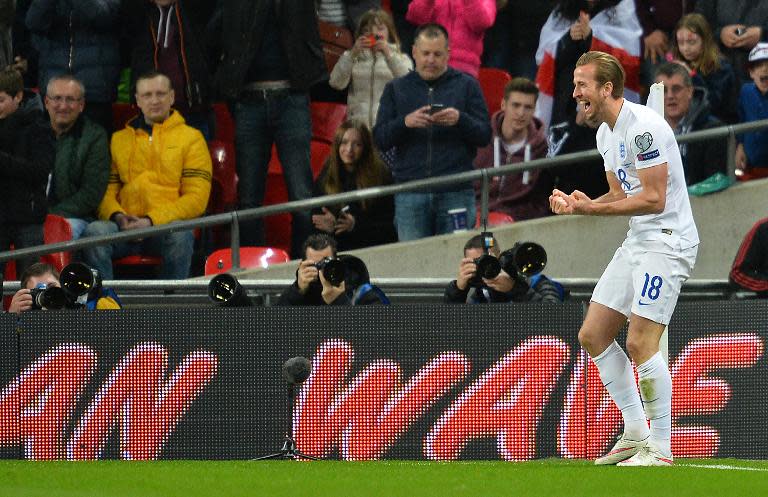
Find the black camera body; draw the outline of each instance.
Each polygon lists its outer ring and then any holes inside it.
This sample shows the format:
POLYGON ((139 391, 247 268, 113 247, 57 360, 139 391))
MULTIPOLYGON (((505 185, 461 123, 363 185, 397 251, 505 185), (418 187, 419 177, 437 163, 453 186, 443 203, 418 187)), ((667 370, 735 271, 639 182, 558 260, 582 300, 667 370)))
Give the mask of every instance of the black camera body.
POLYGON ((483 241, 483 254, 473 260, 476 266, 476 271, 474 276, 470 279, 469 284, 472 287, 479 288, 483 286, 483 279, 492 279, 499 275, 502 268, 499 259, 490 253, 491 249, 495 246, 495 240, 492 233, 488 232, 481 233, 483 241))
POLYGON ((43 310, 41 309, 51 310, 64 308, 69 303, 63 289, 59 287, 49 287, 44 283, 40 283, 34 288, 30 289, 30 294, 32 297, 32 309, 43 310))
POLYGON ((314 264, 317 269, 321 272, 326 280, 333 286, 338 287, 345 281, 346 273, 346 267, 343 261, 335 257, 327 257, 314 264))
POLYGON ((477 267, 476 275, 469 282, 470 286, 478 288, 483 286, 483 279, 493 279, 503 270, 514 279, 526 279, 539 273, 545 268, 547 261, 547 255, 545 249, 540 245, 534 242, 517 242, 512 248, 502 252, 498 259, 489 253, 494 243, 492 233, 483 233, 484 247, 484 254, 474 260, 477 267))

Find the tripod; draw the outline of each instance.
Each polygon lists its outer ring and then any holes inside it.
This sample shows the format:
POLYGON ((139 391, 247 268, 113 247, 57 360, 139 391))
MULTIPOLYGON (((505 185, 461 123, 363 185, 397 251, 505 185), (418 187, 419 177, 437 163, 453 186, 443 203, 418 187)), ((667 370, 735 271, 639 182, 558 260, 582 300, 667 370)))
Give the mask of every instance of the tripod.
POLYGON ((289 384, 288 391, 288 410, 289 414, 288 419, 288 425, 281 449, 277 452, 252 459, 255 460, 282 459, 298 459, 321 460, 321 457, 312 456, 304 453, 298 450, 293 435, 293 410, 295 395, 295 384, 289 384))

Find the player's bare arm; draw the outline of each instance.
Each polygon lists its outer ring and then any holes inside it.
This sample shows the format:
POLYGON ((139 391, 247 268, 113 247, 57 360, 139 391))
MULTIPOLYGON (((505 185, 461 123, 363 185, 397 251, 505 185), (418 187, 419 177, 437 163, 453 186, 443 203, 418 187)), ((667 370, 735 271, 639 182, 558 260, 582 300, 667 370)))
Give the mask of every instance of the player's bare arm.
MULTIPOLYGON (((667 173, 668 169, 667 162, 658 165, 638 170, 638 177, 642 186, 642 191, 635 195, 610 202, 587 201, 589 198, 580 198, 576 194, 581 192, 573 192, 576 202, 573 207, 573 212, 579 214, 608 216, 657 214, 664 211, 666 200, 667 173)), ((614 175, 613 179, 609 179, 609 184, 613 191, 614 186, 612 182, 618 183, 618 179, 614 175)))

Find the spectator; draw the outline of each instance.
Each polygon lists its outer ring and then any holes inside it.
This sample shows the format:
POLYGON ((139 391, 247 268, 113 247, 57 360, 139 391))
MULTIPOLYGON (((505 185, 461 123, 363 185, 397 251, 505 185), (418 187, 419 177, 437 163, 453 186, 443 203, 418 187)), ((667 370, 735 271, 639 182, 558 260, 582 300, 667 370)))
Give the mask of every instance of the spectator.
MULTIPOLYGON (((82 236, 102 235, 165 224, 175 221, 194 218, 204 213, 210 193, 212 164, 205 140, 199 131, 186 125, 182 116, 171 108, 174 101, 174 92, 169 77, 160 73, 152 72, 137 78, 135 98, 141 114, 113 135, 111 144, 112 164, 107 190, 98 210, 100 220, 89 224, 82 236)), ((113 279, 112 259, 134 254, 149 254, 163 256, 160 279, 183 279, 189 276, 194 239, 192 231, 180 231, 138 241, 110 244, 84 249, 84 256, 87 263, 101 273, 104 279, 113 279)))
POLYGON ((317 7, 317 15, 319 19, 348 29, 353 32, 357 30, 361 24, 362 17, 371 9, 378 9, 382 6, 380 0, 314 0, 317 7))
POLYGON ((637 16, 642 27, 643 59, 641 66, 641 83, 645 86, 649 86, 653 81, 657 65, 664 63, 666 55, 671 47, 670 39, 674 39, 677 23, 681 17, 692 10, 694 1, 686 0, 635 0, 637 16))
POLYGON ((497 258, 501 255, 497 240, 490 234, 474 235, 464 246, 464 256, 459 265, 457 279, 450 282, 445 291, 444 298, 445 303, 529 302, 533 301, 548 302, 562 302, 561 290, 558 284, 542 276, 537 279, 535 288, 531 286, 524 276, 517 274, 511 275, 502 269, 500 273, 494 279, 480 278, 477 274, 477 265, 475 261, 484 254, 489 254, 497 258), (469 294, 474 287, 474 293, 469 294))
POLYGON ((339 91, 349 87, 347 99, 347 114, 349 118, 362 121, 371 129, 375 123, 380 99, 385 85, 394 78, 406 75, 413 67, 411 59, 400 51, 398 37, 391 16, 384 10, 371 10, 362 17, 356 35, 357 39, 353 48, 344 52, 331 72, 329 85, 339 91))
MULTIPOLYGON (((391 175, 375 150, 371 133, 365 124, 358 121, 348 120, 341 124, 336 132, 330 156, 315 185, 315 196, 328 195, 391 184, 391 175)), ((338 242, 339 250, 345 251, 370 246, 391 243, 397 240, 393 224, 394 206, 392 198, 389 196, 353 202, 345 206, 334 206, 323 207, 321 213, 313 214, 312 219, 315 229, 335 236, 338 242)))
MULTIPOLYGON (((416 34, 413 50, 416 70, 387 84, 383 93, 374 134, 380 150, 388 150, 396 146, 394 180, 399 183, 471 170, 477 148, 485 145, 490 141, 491 131, 485 101, 477 81, 465 74, 448 67, 447 63, 449 51, 448 36, 445 28, 436 24, 428 24, 420 27, 416 34)), ((465 207, 469 220, 475 219, 475 207, 474 192, 471 185, 453 185, 425 191, 400 193, 395 196, 395 220, 399 241, 411 240, 452 231, 453 225, 448 210, 465 207)))
POLYGON ((625 97, 634 102, 640 102, 638 73, 640 64, 640 41, 642 30, 636 14, 634 0, 559 0, 541 32, 536 58, 539 68, 536 80, 541 93, 537 103, 536 116, 547 126, 560 126, 564 123, 571 125, 575 122, 576 108, 572 98, 573 86, 572 74, 577 60, 586 51, 598 49, 620 56, 629 75, 625 97))
MULTIPOLYGON (((768 43, 760 43, 751 50, 749 58, 749 72, 752 82, 742 85, 738 109, 741 122, 747 122, 768 119, 768 43)), ((768 130, 763 130, 736 136, 739 141, 736 152, 736 166, 739 170, 762 176, 768 175, 768 130)))
POLYGON ((112 128, 112 104, 115 100, 120 68, 120 59, 118 31, 120 0, 33 0, 27 12, 26 23, 33 35, 33 44, 39 53, 39 87, 45 88, 52 77, 63 74, 72 74, 84 83, 89 104, 85 110, 86 115, 109 132, 112 128))
POLYGON ((14 23, 16 11, 16 0, 0 0, 0 70, 6 68, 14 63, 14 55, 12 41, 12 30, 14 23))
MULTIPOLYGON (((690 76, 685 67, 676 63, 665 63, 658 67, 654 81, 664 83, 664 118, 677 135, 722 126, 723 123, 711 115, 709 104, 706 97, 707 89, 699 87, 694 87, 690 76)), ((727 147, 723 140, 719 139, 679 145, 687 185, 693 185, 702 181, 717 173, 726 174, 727 157, 726 153, 727 147)))
MULTIPOLYGON (((533 116, 539 91, 534 82, 525 78, 515 78, 506 85, 500 110, 494 113, 491 119, 493 138, 490 144, 479 151, 474 163, 475 168, 491 168, 546 157, 548 149, 543 123, 533 116)), ((548 198, 553 186, 552 180, 549 172, 545 170, 536 170, 505 176, 496 176, 491 179, 489 194, 489 210, 508 213, 516 221, 542 217, 550 214, 548 198)))
POLYGON ((481 62, 484 32, 493 25, 496 15, 496 0, 412 0, 408 8, 406 19, 412 24, 419 25, 430 23, 436 23, 447 28, 446 37, 451 39, 453 46, 448 63, 452 67, 477 78, 481 62))
POLYGON ((130 17, 129 40, 132 47, 131 60, 131 72, 134 77, 155 70, 168 75, 171 79, 173 88, 177 89, 174 108, 183 115, 187 124, 201 131, 207 141, 213 138, 211 102, 210 60, 205 43, 205 27, 211 16, 213 3, 203 0, 144 0, 140 6, 133 0, 128 13, 130 17))
POLYGON ((754 225, 744 238, 732 266, 729 277, 731 282, 747 290, 757 292, 759 297, 768 299, 768 218, 763 218, 754 225))
MULTIPOLYGON (((308 89, 328 77, 321 47, 314 2, 294 0, 248 2, 223 0, 211 26, 223 44, 222 61, 216 76, 217 87, 222 96, 233 101, 235 124, 239 198, 241 209, 259 207, 263 202, 268 167, 273 142, 277 148, 290 201, 312 197, 312 174, 310 164, 311 127, 308 89)), ((310 211, 293 213, 292 232, 292 251, 295 256, 301 256, 301 244, 311 231, 310 211)), ((262 221, 241 222, 241 241, 243 245, 261 246, 265 244, 262 221)))
MULTIPOLYGON (((609 189, 601 156, 596 158, 572 164, 557 166, 550 169, 556 188, 562 191, 580 190, 591 198, 595 198, 607 193, 609 189)), ((583 107, 578 106, 573 121, 567 121, 550 127, 549 142, 549 156, 557 156, 591 150, 596 147, 596 135, 593 129, 586 125, 583 107)))
POLYGON ((523 2, 511 2, 507 0, 496 0, 497 12, 495 21, 492 27, 485 32, 482 62, 482 66, 502 69, 513 75, 532 79, 536 78, 537 66, 535 56, 540 31, 552 10, 552 0, 527 1, 523 2))
POLYGON ((72 239, 79 239, 88 224, 95 220, 98 207, 106 191, 110 168, 110 155, 107 135, 103 128, 94 123, 82 113, 85 106, 85 91, 82 83, 73 76, 61 75, 49 80, 45 98, 45 104, 56 139, 56 155, 49 192, 50 213, 65 217, 72 228, 72 239))
POLYGON ((693 13, 682 18, 675 29, 675 41, 672 55, 687 66, 692 72, 694 86, 704 86, 707 90, 707 97, 712 111, 715 115, 731 122, 735 121, 736 82, 732 67, 722 56, 712 34, 710 27, 706 20, 701 14, 693 13))
MULTIPOLYGON (((0 70, 0 251, 8 250, 13 243, 16 249, 43 245, 43 225, 47 212, 46 189, 48 178, 54 162, 55 149, 53 134, 39 106, 39 98, 24 94, 22 77, 19 72, 11 68, 0 70)), ((17 274, 23 273, 27 266, 37 262, 36 258, 23 258, 16 261, 17 274)), ((0 263, 0 272, 4 271, 5 263, 0 263)))
POLYGON ((723 50, 723 54, 733 68, 737 81, 737 85, 748 82, 747 67, 749 51, 762 41, 768 41, 768 3, 764 0, 696 0, 695 12, 701 13, 708 21, 716 38, 720 40, 723 50))
MULTIPOLYGON (((47 288, 61 287, 59 271, 49 263, 35 263, 28 267, 21 276, 20 280, 21 288, 13 296, 7 312, 19 314, 32 309, 33 301, 30 290, 43 285, 47 288)), ((103 288, 100 282, 86 295, 87 301, 82 305, 89 310, 121 309, 122 305, 118 296, 112 288, 103 288)))
POLYGON ((309 236, 302 246, 303 255, 298 267, 296 279, 286 290, 282 292, 276 305, 281 306, 318 305, 350 305, 351 303, 346 293, 346 282, 342 280, 338 286, 334 286, 326 278, 324 271, 317 268, 317 264, 328 258, 336 258, 336 240, 328 234, 318 233, 309 236))

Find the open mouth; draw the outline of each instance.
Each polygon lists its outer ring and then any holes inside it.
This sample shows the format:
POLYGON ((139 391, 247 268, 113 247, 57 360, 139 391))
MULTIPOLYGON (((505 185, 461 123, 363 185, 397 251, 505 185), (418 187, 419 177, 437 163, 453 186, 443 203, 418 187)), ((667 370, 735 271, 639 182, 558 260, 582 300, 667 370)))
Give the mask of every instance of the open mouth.
POLYGON ((591 103, 589 101, 585 100, 584 100, 582 101, 581 102, 582 107, 585 113, 589 111, 591 107, 591 103))

